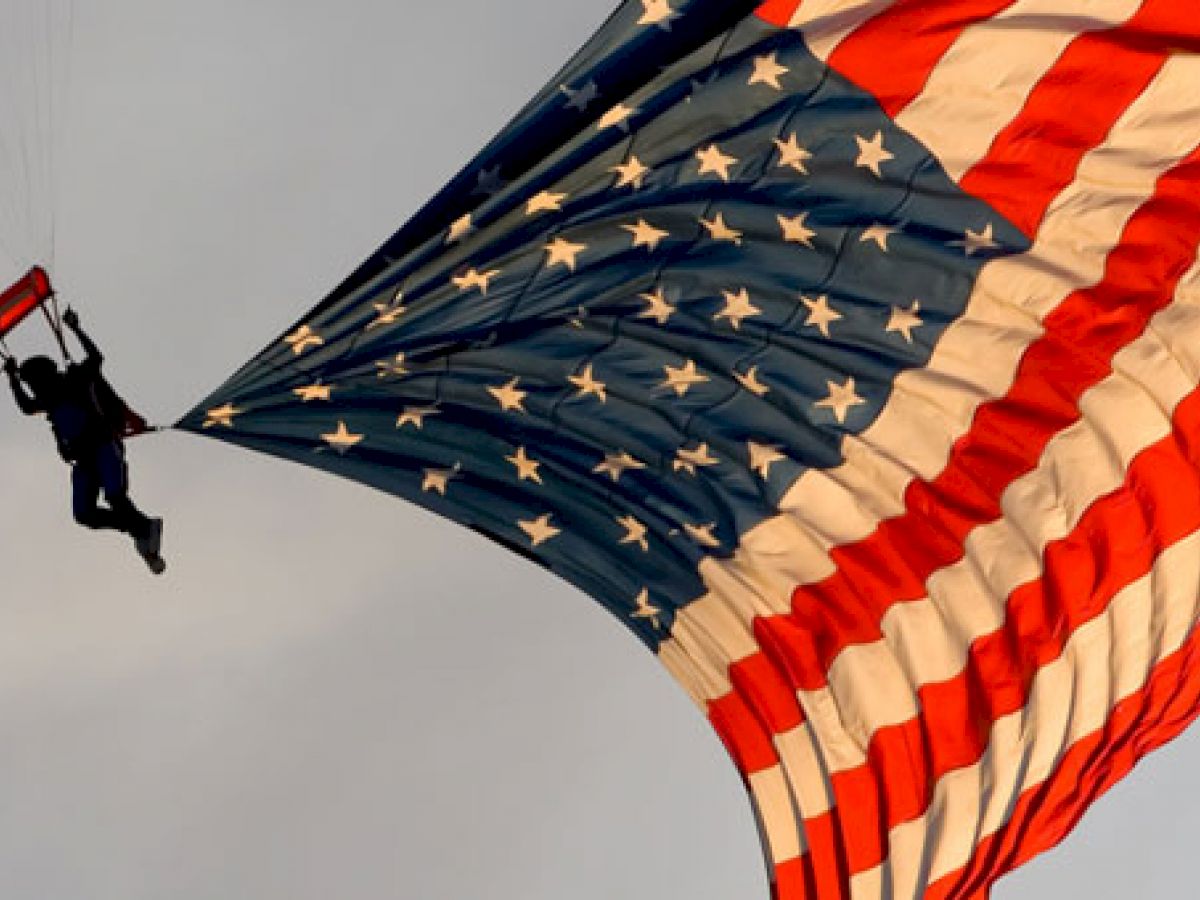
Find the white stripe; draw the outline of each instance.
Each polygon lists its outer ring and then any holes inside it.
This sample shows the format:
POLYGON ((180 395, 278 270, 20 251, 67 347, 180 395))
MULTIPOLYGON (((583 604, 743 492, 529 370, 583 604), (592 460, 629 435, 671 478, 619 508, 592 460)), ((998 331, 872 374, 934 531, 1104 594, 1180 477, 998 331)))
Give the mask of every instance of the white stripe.
POLYGON ((750 791, 759 820, 773 862, 777 864, 800 856, 804 850, 801 832, 800 817, 794 805, 788 781, 778 766, 749 775, 748 779, 750 791))
POLYGON ((1019 0, 993 18, 968 27, 935 67, 920 96, 897 116, 896 122, 932 151, 955 181, 984 156, 998 133, 1019 114, 1031 91, 1071 41, 1082 33, 1114 27, 1127 21, 1139 8, 1141 0, 1019 0))
POLYGON ((829 548, 867 537, 882 519, 903 510, 903 494, 915 476, 930 480, 944 467, 954 441, 967 431, 980 403, 1002 394, 1010 386, 1021 354, 1040 333, 1038 322, 1074 290, 1099 282, 1106 259, 1131 214, 1152 192, 1156 178, 1200 142, 1200 117, 1181 114, 1194 109, 1188 88, 1200 82, 1200 58, 1174 56, 1144 94, 1123 115, 1104 144, 1083 158, 1076 181, 1053 203, 1031 252, 994 261, 983 268, 964 316, 949 326, 927 366, 898 376, 893 397, 869 430, 844 442, 845 464, 825 472, 809 471, 794 484, 781 503, 782 514, 766 520, 747 533, 732 560, 706 559, 699 568, 709 593, 686 608, 661 651, 668 666, 700 706, 728 692, 728 678, 719 670, 753 652, 756 646, 749 628, 753 616, 788 611, 794 586, 818 581, 834 572, 829 548), (742 623, 714 635, 690 624, 733 612, 742 623))
POLYGON ((998 721, 981 762, 948 774, 936 784, 929 813, 891 830, 886 879, 879 868, 853 876, 851 884, 854 900, 881 897, 877 886, 890 880, 892 900, 921 897, 927 885, 967 864, 978 842, 999 830, 1007 821, 1017 797, 1046 781, 1069 748, 1101 729, 1117 704, 1144 687, 1153 669, 1178 650, 1193 632, 1200 614, 1200 536, 1193 534, 1162 553, 1149 574, 1121 590, 1106 613, 1074 631, 1062 656, 1040 670, 1032 683, 1027 707, 998 721))
POLYGON ((789 26, 802 30, 810 50, 820 61, 825 61, 842 41, 866 22, 891 7, 896 0, 803 0, 789 22, 789 26))
POLYGON ((813 817, 804 811, 811 809, 828 810, 832 805, 832 788, 825 774, 827 768, 816 754, 816 744, 806 725, 802 724, 797 729, 772 737, 782 763, 747 776, 751 798, 763 837, 774 864, 792 860, 806 852, 802 819, 813 817))
POLYGON ((818 815, 832 807, 832 787, 827 775, 831 768, 818 754, 815 740, 806 722, 795 729, 774 737, 773 741, 782 763, 782 767, 801 812, 808 818, 818 815))

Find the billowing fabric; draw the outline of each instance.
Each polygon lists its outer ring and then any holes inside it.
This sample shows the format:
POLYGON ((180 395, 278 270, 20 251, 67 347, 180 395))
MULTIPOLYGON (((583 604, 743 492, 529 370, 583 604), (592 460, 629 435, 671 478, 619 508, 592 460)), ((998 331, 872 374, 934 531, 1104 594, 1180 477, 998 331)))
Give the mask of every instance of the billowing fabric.
POLYGON ((753 4, 714 0, 630 0, 488 148, 348 280, 181 421, 181 427, 314 466, 387 490, 471 527, 562 575, 608 608, 659 656, 717 728, 746 782, 761 826, 774 895, 784 899, 985 897, 995 878, 1064 837, 1089 803, 1149 750, 1176 735, 1200 710, 1196 625, 1200 588, 1200 479, 1196 466, 1200 368, 1200 27, 1188 3, 1163 0, 812 0, 753 4))

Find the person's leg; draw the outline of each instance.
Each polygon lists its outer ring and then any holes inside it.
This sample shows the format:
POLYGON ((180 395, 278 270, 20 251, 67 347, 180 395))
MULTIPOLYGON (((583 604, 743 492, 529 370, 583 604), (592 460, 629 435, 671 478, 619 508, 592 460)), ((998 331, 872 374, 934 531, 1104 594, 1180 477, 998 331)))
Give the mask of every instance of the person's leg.
POLYGON ((93 529, 105 529, 122 530, 117 520, 117 516, 110 510, 99 507, 98 502, 101 489, 101 481, 96 467, 91 461, 85 460, 76 463, 72 468, 72 510, 75 521, 81 526, 93 529))
POLYGON ((149 534, 152 527, 150 519, 135 507, 128 495, 128 473, 122 445, 118 443, 111 443, 100 448, 95 455, 96 466, 105 499, 116 523, 116 527, 135 538, 143 538, 149 534))

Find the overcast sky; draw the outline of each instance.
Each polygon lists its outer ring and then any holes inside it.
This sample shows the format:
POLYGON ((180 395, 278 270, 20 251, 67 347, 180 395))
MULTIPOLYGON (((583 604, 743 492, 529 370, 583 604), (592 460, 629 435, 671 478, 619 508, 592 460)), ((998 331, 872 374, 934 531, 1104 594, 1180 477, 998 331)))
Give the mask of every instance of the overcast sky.
MULTIPOLYGON (((765 871, 743 789, 714 734, 654 658, 616 622, 574 589, 467 531, 349 482, 187 435, 140 438, 131 448, 136 499, 167 519, 168 576, 153 580, 122 538, 87 534, 70 523, 66 472, 40 423, 22 419, 0 401, 0 895, 9 900, 276 900, 405 898, 766 900, 765 871)), ((60 166, 58 279, 109 356, 110 376, 150 418, 170 422, 323 295, 458 169, 554 72, 609 13, 611 0, 459 0, 453 4, 384 0, 112 0, 78 4, 71 114, 60 166)), ((1157 754, 1098 805, 1067 844, 1001 884, 998 897, 1049 900, 1068 890, 1094 898, 1193 896, 1200 736, 1193 732, 1157 754)), ((29 350, 42 333, 30 324, 19 345, 29 350)))

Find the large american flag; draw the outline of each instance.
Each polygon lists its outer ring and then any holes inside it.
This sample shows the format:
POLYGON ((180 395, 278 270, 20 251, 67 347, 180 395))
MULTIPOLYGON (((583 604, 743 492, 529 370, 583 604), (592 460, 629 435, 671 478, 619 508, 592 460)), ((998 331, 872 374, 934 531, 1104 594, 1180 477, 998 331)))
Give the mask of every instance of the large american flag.
POLYGON ((478 530, 559 573, 604 605, 652 649, 710 719, 744 777, 758 815, 775 893, 779 898, 982 898, 997 877, 1063 838, 1090 802, 1200 711, 1200 529, 1200 263, 1200 14, 1184 0, 771 0, 630 0, 472 164, 344 283, 184 419, 180 426, 376 485, 478 530))

